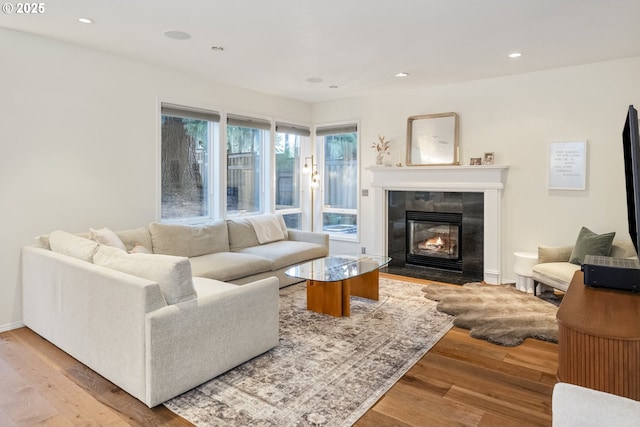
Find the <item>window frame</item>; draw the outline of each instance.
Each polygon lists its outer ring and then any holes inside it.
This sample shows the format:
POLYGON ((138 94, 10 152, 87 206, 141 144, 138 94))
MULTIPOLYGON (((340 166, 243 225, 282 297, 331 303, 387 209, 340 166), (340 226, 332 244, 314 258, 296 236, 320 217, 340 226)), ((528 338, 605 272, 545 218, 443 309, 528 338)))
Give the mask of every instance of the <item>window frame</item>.
POLYGON ((315 227, 318 232, 327 232, 332 240, 356 243, 360 241, 361 224, 360 209, 361 202, 360 198, 361 178, 361 146, 360 123, 356 120, 349 121, 343 121, 319 124, 314 126, 314 137, 318 159, 318 166, 322 167, 321 176, 321 182, 319 190, 320 197, 316 198, 316 215, 315 227), (324 174, 326 169, 325 136, 352 132, 342 132, 321 134, 330 129, 348 129, 355 126, 357 156, 356 163, 356 186, 355 190, 356 208, 336 208, 328 207, 324 204, 325 198, 324 174), (342 233, 337 233, 324 230, 324 213, 330 213, 354 215, 356 219, 356 233, 353 235, 342 233))
POLYGON ((158 124, 158 144, 156 152, 157 178, 156 186, 157 190, 156 217, 161 222, 168 223, 196 224, 210 222, 220 218, 219 212, 215 211, 215 177, 213 172, 217 156, 216 146, 219 145, 222 129, 222 114, 221 109, 212 106, 194 105, 194 103, 186 103, 182 101, 164 100, 158 102, 157 114, 158 124), (208 116, 217 117, 217 121, 213 120, 209 122, 208 160, 207 165, 208 173, 205 178, 208 190, 206 195, 207 215, 195 216, 185 216, 178 218, 163 218, 162 185, 162 122, 165 115, 173 117, 204 119, 208 116), (184 113, 175 115, 162 113, 165 109, 184 113))
POLYGON ((221 202, 225 218, 232 218, 247 215, 258 215, 267 211, 267 206, 272 204, 271 199, 273 194, 271 189, 272 185, 271 179, 273 167, 273 163, 275 160, 271 142, 274 138, 273 127, 273 120, 257 114, 233 113, 230 112, 223 115, 224 125, 224 142, 221 148, 224 159, 224 184, 221 184, 221 192, 224 197, 224 202, 221 202), (257 205, 257 210, 249 212, 244 209, 239 209, 236 211, 231 211, 227 209, 228 201, 228 173, 229 169, 228 160, 228 126, 243 126, 237 123, 243 122, 249 124, 254 122, 255 126, 246 126, 244 127, 261 130, 263 136, 260 142, 260 158, 259 156, 260 172, 258 175, 258 191, 259 199, 257 205), (269 181, 269 185, 264 185, 267 178, 269 181), (234 123, 229 124, 230 120, 234 123))
POLYGON ((302 230, 307 229, 307 211, 305 208, 309 202, 305 197, 306 193, 304 187, 306 183, 303 177, 302 169, 306 155, 310 150, 309 149, 311 142, 311 126, 299 124, 286 121, 276 120, 275 123, 273 139, 273 157, 274 161, 272 186, 273 190, 272 206, 273 212, 278 213, 284 216, 289 215, 298 215, 300 219, 297 228, 290 228, 302 230), (299 137, 298 146, 298 155, 295 173, 297 174, 298 186, 298 198, 299 206, 280 209, 277 206, 277 170, 275 146, 277 135, 280 133, 287 135, 295 135, 299 137))
POLYGON ((289 120, 279 120, 265 115, 228 111, 218 106, 164 97, 156 99, 157 141, 155 157, 156 200, 155 204, 156 220, 165 223, 177 223, 193 225, 210 223, 218 220, 242 216, 258 215, 267 212, 301 215, 300 230, 308 230, 310 213, 308 197, 309 193, 305 188, 304 178, 300 174, 299 198, 300 208, 276 209, 276 196, 275 181, 276 169, 275 142, 277 124, 283 124, 302 129, 307 129, 309 136, 301 138, 297 170, 301 172, 305 157, 312 154, 313 135, 311 123, 304 124, 289 120), (162 218, 162 138, 163 106, 173 106, 186 112, 193 111, 214 113, 220 118, 210 131, 208 153, 208 174, 205 178, 208 186, 207 199, 208 214, 194 217, 162 218), (261 170, 258 180, 260 184, 259 194, 260 198, 258 212, 227 211, 227 145, 228 137, 227 124, 229 116, 253 119, 268 125, 261 142, 261 170))

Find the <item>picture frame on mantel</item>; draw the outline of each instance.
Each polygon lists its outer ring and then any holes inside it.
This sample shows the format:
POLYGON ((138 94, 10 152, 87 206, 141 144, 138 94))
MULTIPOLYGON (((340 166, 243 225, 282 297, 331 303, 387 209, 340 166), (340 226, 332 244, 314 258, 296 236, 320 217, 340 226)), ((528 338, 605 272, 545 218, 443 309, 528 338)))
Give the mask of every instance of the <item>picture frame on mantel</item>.
POLYGON ((407 127, 407 166, 459 165, 458 126, 458 116, 455 112, 412 116, 408 118, 407 127))
POLYGON ((550 142, 549 147, 548 180, 548 190, 586 190, 587 141, 572 141, 570 142, 550 142))

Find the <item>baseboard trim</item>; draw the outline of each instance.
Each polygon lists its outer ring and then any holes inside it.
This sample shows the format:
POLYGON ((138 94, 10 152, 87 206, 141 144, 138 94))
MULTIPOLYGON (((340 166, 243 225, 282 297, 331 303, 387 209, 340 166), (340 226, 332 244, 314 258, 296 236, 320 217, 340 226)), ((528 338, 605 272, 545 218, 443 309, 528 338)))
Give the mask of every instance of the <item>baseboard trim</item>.
POLYGON ((15 322, 3 325, 0 325, 0 333, 20 328, 25 326, 23 322, 21 321, 19 322, 15 322))

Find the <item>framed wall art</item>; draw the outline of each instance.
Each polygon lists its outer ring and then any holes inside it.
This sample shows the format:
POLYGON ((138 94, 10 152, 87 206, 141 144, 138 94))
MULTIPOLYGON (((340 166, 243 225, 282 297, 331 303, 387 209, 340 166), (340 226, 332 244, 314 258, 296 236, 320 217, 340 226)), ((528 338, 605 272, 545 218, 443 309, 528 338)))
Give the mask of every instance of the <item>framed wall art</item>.
POLYGON ((586 190, 587 145, 586 141, 575 141, 571 142, 551 142, 549 145, 548 188, 551 190, 586 190))

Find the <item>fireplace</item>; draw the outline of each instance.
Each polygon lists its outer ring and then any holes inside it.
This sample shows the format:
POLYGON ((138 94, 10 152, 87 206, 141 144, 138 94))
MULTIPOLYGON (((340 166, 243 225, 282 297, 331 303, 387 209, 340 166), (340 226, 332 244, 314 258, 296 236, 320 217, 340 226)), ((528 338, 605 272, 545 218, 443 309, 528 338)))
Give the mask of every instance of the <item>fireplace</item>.
POLYGON ((388 191, 387 222, 387 254, 392 258, 387 270, 392 273, 424 278, 451 283, 461 283, 483 280, 484 208, 483 194, 466 192, 414 191, 388 191))
POLYGON ((462 215, 458 213, 448 213, 413 211, 406 211, 406 263, 421 266, 439 268, 462 272, 461 228, 462 224, 462 215))
MULTIPOLYGON (((408 210, 442 212, 454 212, 463 214, 461 230, 462 238, 460 245, 462 251, 463 277, 467 272, 491 284, 502 283, 501 261, 502 257, 501 218, 502 193, 505 186, 509 165, 453 165, 449 166, 427 166, 395 167, 373 166, 367 168, 372 174, 371 186, 373 190, 372 199, 373 212, 371 213, 374 229, 384 231, 371 236, 372 248, 366 248, 373 253, 388 254, 399 269, 406 264, 406 246, 405 233, 406 221, 405 212, 400 210, 402 204, 408 204, 400 193, 407 192, 418 192, 422 194, 429 192, 444 194, 451 192, 462 193, 462 209, 453 209, 437 200, 432 201, 414 200, 408 210), (432 205, 440 205, 438 209, 432 209, 432 205), (471 199, 467 200, 467 194, 472 194, 471 199)), ((424 269, 449 272, 454 275, 458 273, 445 269, 415 266, 424 269)))

